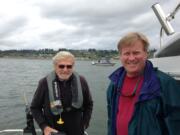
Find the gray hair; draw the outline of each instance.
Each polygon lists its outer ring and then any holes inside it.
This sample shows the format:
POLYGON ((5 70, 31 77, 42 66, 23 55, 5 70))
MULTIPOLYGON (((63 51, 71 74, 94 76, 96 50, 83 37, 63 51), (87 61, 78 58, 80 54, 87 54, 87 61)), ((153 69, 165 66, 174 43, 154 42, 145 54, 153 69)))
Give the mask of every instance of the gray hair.
POLYGON ((73 60, 73 62, 75 62, 75 58, 73 54, 67 51, 61 51, 59 52, 52 58, 54 66, 57 62, 58 61, 64 59, 65 59, 69 58, 73 60))
POLYGON ((118 49, 121 54, 121 51, 122 47, 127 46, 128 46, 132 45, 135 41, 139 40, 142 41, 142 42, 144 46, 144 51, 148 52, 146 51, 148 51, 149 43, 148 39, 144 34, 136 32, 132 32, 127 34, 123 37, 122 37, 117 46, 118 49))

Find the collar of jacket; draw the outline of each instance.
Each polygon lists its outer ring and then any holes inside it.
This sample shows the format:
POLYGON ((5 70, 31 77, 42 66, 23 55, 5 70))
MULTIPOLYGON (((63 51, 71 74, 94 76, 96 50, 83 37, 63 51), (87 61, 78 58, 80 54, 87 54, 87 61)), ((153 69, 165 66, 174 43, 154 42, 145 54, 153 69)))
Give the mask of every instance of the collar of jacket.
MULTIPOLYGON (((153 64, 148 60, 146 61, 146 65, 145 67, 143 77, 144 75, 144 79, 140 94, 139 98, 139 102, 140 101, 148 100, 154 98, 158 96, 160 96, 160 82, 157 77, 156 72, 157 68, 153 68, 153 64)), ((126 72, 124 68, 125 67, 121 67, 119 68, 112 73, 109 77, 109 78, 116 87, 117 88, 117 92, 120 91, 123 83, 122 83, 126 74, 126 72)))
MULTIPOLYGON (((57 93, 60 92, 58 84, 56 76, 56 73, 53 71, 46 76, 48 88, 49 95, 50 105, 51 112, 55 115, 61 114, 61 112, 65 110, 65 111, 69 111, 73 108, 68 107, 66 108, 64 108, 61 100, 59 96, 61 95, 57 93)), ((73 71, 72 77, 73 78, 68 80, 70 81, 71 79, 71 84, 70 88, 72 93, 72 107, 77 108, 75 109, 80 109, 82 107, 83 101, 83 97, 82 88, 80 80, 80 77, 78 73, 74 72, 73 71)))

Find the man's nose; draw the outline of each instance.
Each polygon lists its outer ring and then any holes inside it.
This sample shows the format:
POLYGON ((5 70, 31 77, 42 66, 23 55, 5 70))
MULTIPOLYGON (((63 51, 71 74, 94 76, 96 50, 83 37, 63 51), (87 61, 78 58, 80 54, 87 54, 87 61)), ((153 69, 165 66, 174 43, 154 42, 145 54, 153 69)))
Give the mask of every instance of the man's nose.
POLYGON ((135 56, 132 52, 129 56, 130 61, 131 60, 134 60, 135 58, 135 56))

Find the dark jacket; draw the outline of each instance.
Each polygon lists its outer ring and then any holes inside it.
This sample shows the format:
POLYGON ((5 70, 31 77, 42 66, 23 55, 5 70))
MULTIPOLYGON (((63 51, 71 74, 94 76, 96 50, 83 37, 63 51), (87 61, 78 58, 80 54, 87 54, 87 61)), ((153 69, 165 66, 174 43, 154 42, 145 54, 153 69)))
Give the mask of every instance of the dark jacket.
MULTIPOLYGON (((135 109, 132 117, 129 123, 128 128, 128 135, 180 135, 180 127, 179 129, 180 121, 180 87, 174 79, 162 72, 157 69, 155 69, 150 61, 147 61, 146 64, 144 74, 144 79, 143 83, 138 100, 135 105, 135 109)), ((120 92, 124 77, 126 73, 125 69, 122 67, 113 72, 109 77, 111 81, 107 91, 107 98, 108 120, 108 135, 116 135, 116 119, 118 108, 118 103, 120 96, 120 92)))
MULTIPOLYGON (((33 98, 31 105, 31 109, 33 116, 42 130, 47 126, 49 126, 56 129, 56 130, 63 131, 67 133, 67 135, 82 135, 84 131, 85 130, 83 129, 88 127, 92 112, 93 104, 91 93, 90 93, 88 85, 84 77, 80 76, 80 80, 82 88, 83 100, 83 104, 81 108, 79 109, 73 108, 69 111, 66 111, 62 112, 62 118, 64 122, 64 124, 60 125, 56 123, 59 119, 59 115, 56 116, 52 114, 51 109, 50 111, 49 93, 48 88, 47 81, 46 77, 42 78, 39 82, 38 86, 33 98)), ((72 75, 69 80, 65 81, 58 81, 61 91, 62 95, 62 102, 63 106, 70 107, 68 106, 71 105, 72 98, 71 100, 71 94, 70 87, 72 79, 74 76, 72 75)), ((57 77, 55 78, 58 80, 57 77)))

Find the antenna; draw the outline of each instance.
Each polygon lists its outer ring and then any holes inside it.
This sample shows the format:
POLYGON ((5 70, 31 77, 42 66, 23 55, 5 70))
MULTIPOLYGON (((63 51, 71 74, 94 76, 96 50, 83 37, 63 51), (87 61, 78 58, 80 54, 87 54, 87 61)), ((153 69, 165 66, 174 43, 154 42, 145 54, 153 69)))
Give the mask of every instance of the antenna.
POLYGON ((152 4, 152 8, 159 21, 160 22, 162 27, 166 33, 167 35, 171 35, 171 34, 175 33, 175 32, 172 26, 171 27, 169 16, 166 16, 160 5, 157 3, 153 5, 152 4))

